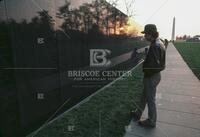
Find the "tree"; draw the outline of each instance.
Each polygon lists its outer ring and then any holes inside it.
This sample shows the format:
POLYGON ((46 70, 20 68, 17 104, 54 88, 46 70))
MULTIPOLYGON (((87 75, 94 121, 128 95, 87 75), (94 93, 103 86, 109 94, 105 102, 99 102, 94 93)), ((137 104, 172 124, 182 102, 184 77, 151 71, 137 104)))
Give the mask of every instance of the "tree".
POLYGON ((57 13, 57 17, 61 19, 64 19, 64 22, 61 26, 62 29, 65 30, 72 29, 72 23, 73 25, 72 18, 72 13, 70 9, 70 2, 66 0, 65 2, 65 6, 64 4, 63 6, 59 8, 59 12, 57 13))
POLYGON ((134 14, 134 8, 135 0, 131 0, 131 1, 124 0, 124 1, 126 8, 126 13, 128 16, 129 17, 133 17, 134 16, 133 12, 134 14))

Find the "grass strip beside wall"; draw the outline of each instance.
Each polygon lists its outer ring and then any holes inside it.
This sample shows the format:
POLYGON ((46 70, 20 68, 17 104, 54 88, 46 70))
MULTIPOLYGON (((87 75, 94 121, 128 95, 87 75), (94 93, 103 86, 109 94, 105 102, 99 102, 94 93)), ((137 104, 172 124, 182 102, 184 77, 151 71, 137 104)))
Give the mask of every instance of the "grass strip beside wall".
POLYGON ((87 102, 72 110, 66 114, 61 118, 58 119, 41 130, 38 133, 35 137, 97 137, 101 136, 102 137, 122 137, 125 131, 125 126, 129 125, 130 119, 130 110, 131 110, 137 107, 134 104, 135 101, 138 105, 140 95, 143 89, 142 84, 142 79, 143 75, 142 70, 140 66, 133 71, 132 72, 132 77, 125 77, 120 79, 99 93, 94 96, 87 102))

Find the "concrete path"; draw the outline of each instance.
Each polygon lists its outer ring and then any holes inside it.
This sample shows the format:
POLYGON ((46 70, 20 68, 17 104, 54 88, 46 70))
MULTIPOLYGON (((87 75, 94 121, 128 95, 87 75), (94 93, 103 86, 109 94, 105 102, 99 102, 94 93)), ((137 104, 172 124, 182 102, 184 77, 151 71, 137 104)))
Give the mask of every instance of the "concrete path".
MULTIPOLYGON (((158 118, 157 127, 153 129, 141 127, 135 122, 131 121, 129 126, 126 127, 126 132, 123 137, 200 137, 200 82, 187 65, 184 61, 181 56, 173 45, 169 44, 167 51, 167 65, 166 70, 162 72, 162 78, 161 82, 158 87, 157 94, 157 106, 158 118)), ((147 107, 143 116, 143 117, 147 119, 147 107)))

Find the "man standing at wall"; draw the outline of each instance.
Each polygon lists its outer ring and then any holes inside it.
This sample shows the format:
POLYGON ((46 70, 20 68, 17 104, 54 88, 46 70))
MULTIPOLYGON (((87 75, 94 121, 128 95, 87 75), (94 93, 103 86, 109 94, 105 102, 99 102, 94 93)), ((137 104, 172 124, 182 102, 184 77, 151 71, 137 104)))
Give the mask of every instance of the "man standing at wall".
POLYGON ((165 47, 161 40, 159 38, 159 34, 155 25, 153 24, 147 24, 143 32, 145 39, 151 43, 146 57, 143 66, 144 77, 143 80, 144 88, 141 99, 140 107, 135 110, 137 111, 132 112, 132 115, 135 120, 140 120, 139 124, 142 126, 149 127, 155 127, 156 125, 157 116, 156 105, 156 89, 161 79, 161 76, 160 71, 164 70, 165 68, 165 47), (148 107, 148 119, 144 120, 141 120, 140 119, 147 103, 148 107))

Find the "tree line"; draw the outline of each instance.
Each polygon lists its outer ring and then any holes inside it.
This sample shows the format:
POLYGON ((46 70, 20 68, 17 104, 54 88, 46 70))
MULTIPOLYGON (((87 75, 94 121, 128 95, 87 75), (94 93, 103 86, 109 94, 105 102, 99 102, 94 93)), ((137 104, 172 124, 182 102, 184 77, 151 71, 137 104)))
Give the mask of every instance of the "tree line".
POLYGON ((57 14, 57 17, 64 20, 63 24, 61 26, 62 29, 66 31, 69 30, 78 30, 87 33, 91 30, 95 30, 97 32, 101 32, 107 35, 112 34, 121 34, 124 32, 120 32, 120 28, 121 28, 126 25, 127 25, 128 20, 128 16, 123 13, 116 8, 111 4, 107 2, 104 0, 96 0, 89 3, 83 3, 82 5, 77 8, 71 8, 71 4, 68 0, 64 3, 66 4, 59 8, 59 10, 57 14))

